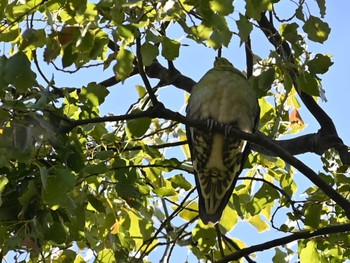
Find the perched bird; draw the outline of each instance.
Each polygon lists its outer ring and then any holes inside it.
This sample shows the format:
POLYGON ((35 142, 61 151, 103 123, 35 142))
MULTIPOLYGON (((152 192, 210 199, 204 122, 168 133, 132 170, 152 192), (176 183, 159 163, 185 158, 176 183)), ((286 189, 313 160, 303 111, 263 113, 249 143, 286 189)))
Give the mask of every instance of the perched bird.
POLYGON ((257 100, 256 94, 245 76, 226 59, 220 57, 215 60, 213 68, 207 72, 193 88, 186 109, 187 117, 191 119, 207 121, 209 131, 202 130, 192 127, 186 127, 186 131, 191 153, 195 177, 196 185, 199 197, 199 215, 202 221, 206 224, 210 223, 214 224, 218 222, 231 196, 238 177, 244 166, 249 150, 249 146, 246 141, 240 139, 234 136, 228 135, 230 126, 236 127, 241 130, 247 132, 252 133, 256 130, 258 122, 260 109, 257 100), (225 133, 213 132, 212 127, 217 124, 225 127, 225 133))

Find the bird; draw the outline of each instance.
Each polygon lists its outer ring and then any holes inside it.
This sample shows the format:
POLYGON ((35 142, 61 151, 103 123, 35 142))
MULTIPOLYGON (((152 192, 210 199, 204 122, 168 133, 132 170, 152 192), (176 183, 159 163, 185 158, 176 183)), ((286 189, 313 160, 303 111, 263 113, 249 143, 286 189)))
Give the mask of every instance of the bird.
POLYGON ((188 119, 205 121, 209 129, 205 130, 186 125, 186 134, 189 144, 195 179, 196 186, 199 198, 199 216, 204 224, 215 224, 219 221, 226 206, 232 194, 239 175, 243 169, 247 157, 250 151, 250 146, 248 142, 230 134, 230 128, 235 127, 242 131, 249 133, 254 133, 258 127, 260 109, 257 97, 253 88, 243 73, 237 69, 224 57, 216 57, 214 63, 214 67, 207 72, 193 87, 189 97, 186 109, 186 116, 188 119), (225 132, 219 133, 212 128, 217 125, 224 127, 225 132))

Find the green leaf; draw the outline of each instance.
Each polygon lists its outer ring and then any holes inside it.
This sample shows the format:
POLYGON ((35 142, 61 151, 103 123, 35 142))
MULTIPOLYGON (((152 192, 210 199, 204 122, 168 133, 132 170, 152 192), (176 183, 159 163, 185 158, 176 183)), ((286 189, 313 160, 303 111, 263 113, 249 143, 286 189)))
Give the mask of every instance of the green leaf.
MULTIPOLYGON (((65 250, 60 254, 59 255, 59 262, 54 262, 57 263, 69 263, 73 262, 76 263, 80 263, 75 259, 78 257, 75 251, 69 250, 65 250)), ((81 263, 85 263, 85 261, 81 261, 81 263)))
POLYGON ((329 69, 329 67, 333 65, 333 63, 331 60, 330 56, 321 54, 317 54, 313 59, 307 62, 308 70, 309 68, 310 73, 315 74, 322 74, 326 73, 329 69))
POLYGON ((139 97, 139 98, 143 98, 147 92, 145 88, 145 87, 138 85, 135 86, 135 87, 138 93, 139 97))
POLYGON ((20 32, 20 28, 15 24, 11 26, 0 26, 0 32, 1 30, 0 38, 0 42, 9 42, 13 41, 19 36, 20 32))
POLYGON ((162 198, 162 197, 169 196, 173 196, 177 195, 177 193, 173 188, 165 187, 162 187, 154 189, 154 191, 158 196, 162 198))
POLYGON ((200 250, 201 251, 205 253, 209 252, 215 244, 216 240, 216 232, 213 226, 209 225, 204 225, 201 220, 199 220, 196 226, 193 228, 192 233, 192 238, 195 243, 200 250))
POLYGON ((315 76, 314 76, 307 72, 304 72, 300 74, 297 79, 298 88, 308 94, 314 96, 319 96, 319 86, 315 76))
POLYGON ((9 181, 5 175, 0 175, 0 208, 3 202, 2 201, 2 193, 5 188, 6 185, 9 181))
POLYGON ((44 232, 45 239, 50 240, 56 243, 57 244, 63 244, 66 240, 68 235, 67 228, 60 222, 53 222, 53 224, 47 229, 44 232))
POLYGON ((92 164, 90 163, 84 167, 84 172, 86 172, 88 174, 102 174, 107 172, 108 170, 108 169, 105 163, 92 164))
POLYGON ((113 250, 109 249, 104 249, 98 253, 97 256, 97 261, 101 263, 111 263, 116 262, 113 250))
POLYGON ((63 51, 62 62, 62 66, 65 68, 70 66, 75 62, 78 57, 78 54, 73 51, 73 42, 65 47, 63 51))
POLYGON ((246 0, 246 16, 253 19, 260 20, 261 18, 261 13, 265 11, 272 10, 272 3, 278 2, 278 0, 263 0, 265 1, 257 0, 246 0))
POLYGON ((327 23, 322 21, 319 17, 315 17, 311 15, 308 20, 304 23, 303 29, 307 34, 309 39, 315 42, 317 42, 322 43, 328 39, 328 36, 331 30, 327 23))
MULTIPOLYGON (((42 197, 44 202, 53 210, 55 210, 61 206, 65 206, 67 199, 67 191, 71 189, 75 186, 76 179, 70 171, 66 169, 60 168, 55 168, 57 169, 52 169, 45 179, 42 176, 43 186, 42 197)), ((46 174, 41 174, 44 176, 46 174)))
POLYGON ((319 253, 317 249, 316 241, 314 240, 309 240, 305 248, 301 249, 300 256, 300 263, 317 263, 321 262, 320 260, 319 253))
POLYGON ((141 54, 144 66, 148 66, 152 64, 153 60, 159 55, 159 52, 158 47, 148 42, 145 42, 141 47, 141 54))
POLYGON ((302 21, 305 22, 305 18, 303 10, 303 5, 299 5, 297 9, 296 10, 295 15, 296 13, 296 18, 297 18, 302 21))
POLYGON ((7 177, 4 175, 0 175, 0 192, 1 194, 4 189, 6 185, 9 181, 7 177))
POLYGON ((117 33, 120 38, 124 41, 125 45, 128 45, 134 41, 135 35, 134 37, 133 27, 132 27, 129 25, 118 25, 117 29, 117 33))
POLYGON ((41 29, 37 30, 29 28, 30 29, 25 30, 22 35, 22 41, 19 47, 20 50, 24 50, 25 48, 29 47, 29 49, 34 49, 38 47, 43 47, 46 43, 46 34, 44 29, 41 29))
POLYGON ((272 259, 273 262, 276 263, 286 263, 288 262, 287 260, 287 256, 289 256, 277 247, 275 249, 275 254, 273 258, 272 259))
POLYGON ((103 160, 108 160, 114 156, 114 152, 112 151, 99 151, 101 152, 97 152, 95 156, 96 159, 103 160))
POLYGON ((238 34, 240 38, 240 45, 241 45, 247 41, 250 34, 253 29, 253 25, 252 24, 244 15, 240 14, 239 13, 240 18, 236 22, 238 30, 238 34))
POLYGON ((162 56, 168 60, 173 60, 179 56, 180 43, 178 41, 170 39, 167 37, 163 37, 162 42, 162 50, 161 52, 162 56))
POLYGON ((260 213, 266 206, 271 205, 273 204, 275 200, 279 198, 279 194, 277 190, 266 184, 263 184, 262 186, 257 192, 254 196, 253 200, 250 206, 248 207, 247 208, 251 215, 256 215, 260 213))
POLYGON ((154 228, 152 224, 153 222, 144 218, 140 217, 140 215, 132 209, 128 211, 128 213, 130 220, 129 228, 130 235, 133 239, 135 242, 136 247, 134 248, 138 249, 143 245, 144 241, 149 239, 152 235, 153 231, 154 228))
POLYGON ((290 24, 281 24, 280 26, 280 30, 282 37, 291 43, 294 43, 298 41, 298 40, 302 40, 302 37, 299 35, 297 30, 299 26, 297 23, 292 23, 290 24))
POLYGON ((182 174, 176 174, 176 175, 170 178, 169 181, 173 184, 171 185, 175 188, 179 187, 182 188, 187 191, 191 189, 193 187, 191 183, 188 182, 182 174))
POLYGON ((323 19, 326 14, 326 0, 316 0, 317 3, 319 8, 321 17, 322 17, 323 19))
POLYGON ((105 86, 99 85, 96 83, 89 83, 87 87, 83 87, 79 96, 81 98, 85 98, 88 104, 90 104, 95 107, 97 107, 101 105, 105 100, 106 97, 109 93, 108 89, 105 86))
POLYGON ((233 4, 233 0, 213 0, 209 1, 210 6, 212 10, 222 15, 226 16, 232 13, 234 9, 233 4))
POLYGON ((20 52, 14 55, 7 60, 4 69, 3 74, 4 80, 8 83, 13 85, 20 92, 25 92, 36 84, 36 74, 31 70, 30 66, 30 62, 25 54, 20 52))
POLYGON ((32 181, 29 181, 26 189, 22 195, 18 198, 18 200, 22 206, 25 206, 29 205, 29 204, 36 195, 37 197, 38 191, 36 187, 36 184, 34 180, 30 180, 32 181))
POLYGON ((132 52, 122 47, 121 47, 117 55, 117 64, 115 65, 114 70, 116 74, 116 78, 119 80, 123 81, 129 77, 134 68, 133 64, 134 56, 132 52))
MULTIPOLYGON (((143 117, 145 118, 139 118, 128 120, 126 124, 126 131, 128 135, 129 136, 133 138, 138 138, 144 135, 149 128, 151 123, 151 119, 147 117, 143 117)), ((141 110, 137 109, 136 109, 131 112, 134 113, 141 112, 141 110)))
POLYGON ((309 226, 310 227, 313 229, 317 229, 319 226, 321 220, 322 204, 317 203, 315 204, 314 204, 307 206, 305 213, 305 226, 309 226))
POLYGON ((93 208, 98 212, 102 213, 106 213, 105 207, 104 206, 102 202, 93 195, 92 194, 88 194, 87 197, 87 199, 93 208))
POLYGON ((274 68, 270 68, 260 74, 258 83, 260 91, 262 94, 266 95, 267 91, 270 90, 273 83, 275 79, 275 72, 274 68))

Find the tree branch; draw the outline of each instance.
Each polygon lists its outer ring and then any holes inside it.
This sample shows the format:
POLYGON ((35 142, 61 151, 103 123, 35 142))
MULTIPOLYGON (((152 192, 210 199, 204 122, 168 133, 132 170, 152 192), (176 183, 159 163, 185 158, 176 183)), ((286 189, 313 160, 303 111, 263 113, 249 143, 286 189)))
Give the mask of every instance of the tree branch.
MULTIPOLYGON (((269 138, 261 134, 254 134, 243 132, 239 130, 234 127, 231 127, 229 134, 240 138, 248 141, 255 144, 260 145, 272 152, 297 169, 307 177, 311 182, 317 186, 327 195, 341 207, 343 208, 347 217, 350 218, 350 202, 349 202, 335 190, 330 186, 310 168, 298 159, 286 151, 280 146, 276 144, 269 138)), ((202 121, 194 120, 190 120, 176 112, 173 112, 165 108, 157 112, 158 117, 177 121, 189 126, 195 127, 200 129, 207 130, 207 126, 206 122, 202 121)), ((218 125, 213 128, 216 131, 223 133, 225 132, 225 127, 218 127, 221 125, 218 125)))
MULTIPOLYGON (((350 154, 347 146, 344 145, 342 141, 339 137, 337 133, 336 128, 332 120, 324 110, 317 103, 312 96, 300 90, 299 95, 304 104, 315 118, 321 126, 320 135, 329 136, 335 138, 335 148, 337 149, 344 164, 350 165, 350 154)), ((296 64, 290 47, 288 43, 284 41, 279 33, 272 23, 269 21, 264 13, 262 13, 260 21, 257 21, 263 32, 266 36, 270 43, 275 47, 277 52, 286 62, 290 62, 296 64)), ((290 69, 289 74, 297 91, 299 91, 298 87, 297 78, 299 74, 296 69, 290 69)))
POLYGON ((141 77, 144 83, 150 99, 151 99, 152 104, 155 105, 160 103, 155 95, 155 94, 147 77, 144 70, 143 61, 141 53, 141 41, 140 36, 136 38, 136 48, 137 60, 138 70, 141 77))
POLYGON ((302 239, 307 239, 318 236, 339 233, 350 232, 350 224, 341 224, 343 225, 330 226, 321 228, 313 232, 307 231, 308 230, 294 233, 285 237, 280 238, 276 239, 256 245, 251 246, 240 250, 232 254, 227 256, 216 262, 217 263, 223 263, 232 261, 237 260, 243 257, 252 253, 269 249, 275 247, 287 244, 294 241, 302 239))
MULTIPOLYGON (((288 163, 293 166, 306 176, 311 181, 341 207, 343 208, 347 217, 350 218, 350 202, 349 202, 335 190, 330 186, 311 169, 269 138, 260 133, 253 134, 240 131, 234 127, 231 127, 229 134, 248 141, 254 144, 259 145, 278 156, 288 163)), ((79 125, 109 121, 119 121, 145 117, 156 118, 162 118, 179 122, 189 126, 195 127, 200 129, 207 130, 207 123, 203 121, 193 120, 188 119, 184 116, 178 113, 165 108, 163 104, 158 103, 155 107, 151 107, 144 111, 140 112, 116 116, 110 116, 98 118, 70 121, 68 126, 62 128, 61 131, 66 132, 79 125)), ((225 127, 218 127, 221 125, 218 125, 212 128, 216 131, 223 133, 225 132, 225 127)))

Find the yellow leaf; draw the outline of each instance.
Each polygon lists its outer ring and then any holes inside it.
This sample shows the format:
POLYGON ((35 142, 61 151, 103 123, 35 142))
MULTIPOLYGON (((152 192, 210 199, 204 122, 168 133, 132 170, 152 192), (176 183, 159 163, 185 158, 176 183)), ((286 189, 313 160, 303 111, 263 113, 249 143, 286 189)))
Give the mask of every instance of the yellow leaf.
POLYGON ((189 221, 198 216, 198 204, 194 202, 191 202, 188 206, 179 213, 179 216, 184 219, 184 220, 189 221))
POLYGON ((248 220, 250 224, 257 228, 258 232, 262 232, 269 229, 269 226, 266 221, 265 221, 258 215, 256 215, 252 217, 248 220))
POLYGON ((236 211, 229 205, 228 204, 224 210, 224 211, 220 221, 220 225, 228 231, 229 231, 237 224, 238 220, 238 215, 236 211))
POLYGON ((300 262, 303 263, 316 263, 320 262, 320 259, 319 254, 317 250, 316 242, 314 240, 310 240, 307 244, 306 247, 301 250, 300 257, 300 262))
POLYGON ((119 223, 117 222, 115 222, 111 228, 111 234, 116 235, 114 234, 118 234, 119 230, 119 223))

